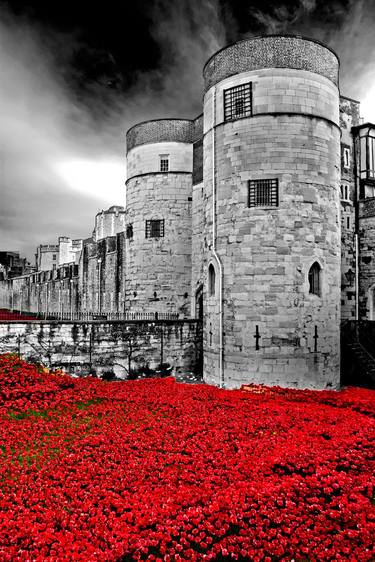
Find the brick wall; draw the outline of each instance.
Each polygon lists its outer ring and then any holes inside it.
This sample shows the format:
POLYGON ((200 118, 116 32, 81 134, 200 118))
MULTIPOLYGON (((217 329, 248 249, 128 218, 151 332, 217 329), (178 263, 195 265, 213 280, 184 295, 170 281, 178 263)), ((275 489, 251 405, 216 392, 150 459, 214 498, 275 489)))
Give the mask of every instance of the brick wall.
POLYGON ((182 119, 160 119, 137 124, 127 131, 126 140, 127 148, 127 152, 137 146, 150 143, 165 142, 177 142, 192 143, 194 136, 194 121, 182 119))
POLYGON ((284 36, 265 36, 242 41, 223 49, 211 57, 204 68, 205 90, 209 90, 211 86, 230 76, 251 70, 267 68, 284 68, 305 70, 319 74, 327 78, 337 85, 338 81, 338 69, 339 63, 336 55, 325 46, 312 40, 307 40, 300 37, 284 36))
POLYGON ((160 321, 150 322, 142 321, 120 322, 70 322, 62 323, 40 322, 0 322, 0 352, 20 352, 25 359, 34 358, 52 367, 61 367, 74 372, 84 370, 88 371, 91 364, 98 374, 109 369, 124 378, 129 367, 133 370, 147 366, 153 370, 161 363, 169 363, 175 370, 194 371, 199 368, 201 353, 201 324, 196 321, 160 321))

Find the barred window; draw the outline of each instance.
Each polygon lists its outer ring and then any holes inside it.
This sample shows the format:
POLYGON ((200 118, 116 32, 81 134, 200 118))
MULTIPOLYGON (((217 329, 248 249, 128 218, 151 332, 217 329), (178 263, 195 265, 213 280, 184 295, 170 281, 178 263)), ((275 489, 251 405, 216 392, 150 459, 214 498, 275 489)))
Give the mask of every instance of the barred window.
POLYGON ((156 238, 160 237, 164 237, 164 219, 162 220, 146 220, 146 230, 145 232, 146 238, 156 237, 156 238))
POLYGON ((168 172, 169 170, 169 155, 160 155, 160 171, 163 172, 168 172))
POLYGON ((340 187, 341 196, 341 200, 345 201, 349 201, 349 186, 344 184, 343 183, 340 187))
POLYGON ((278 189, 278 178, 274 179, 254 180, 249 180, 248 207, 265 206, 278 206, 279 202, 278 189))
POLYGON ((320 296, 321 292, 321 269, 320 265, 316 262, 314 262, 309 271, 308 277, 309 285, 309 292, 310 294, 314 294, 318 296, 320 296))
POLYGON ((128 239, 132 239, 133 237, 133 226, 132 224, 128 224, 126 228, 126 238, 128 239))
POLYGON ((247 83, 225 90, 224 91, 224 121, 247 117, 252 115, 252 83, 247 83))

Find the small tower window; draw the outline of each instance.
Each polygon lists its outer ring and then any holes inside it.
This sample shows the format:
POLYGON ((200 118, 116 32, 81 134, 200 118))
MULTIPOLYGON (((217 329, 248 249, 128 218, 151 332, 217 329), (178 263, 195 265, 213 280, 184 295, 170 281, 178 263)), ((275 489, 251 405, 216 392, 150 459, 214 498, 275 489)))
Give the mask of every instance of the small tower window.
POLYGON ((235 87, 224 90, 224 121, 227 121, 244 117, 252 116, 252 83, 246 83, 235 87))
POLYGON ((266 179, 262 180, 249 180, 248 207, 265 206, 278 206, 278 179, 266 179))
POLYGON ((168 172, 169 170, 169 155, 167 155, 163 154, 165 155, 160 155, 160 172, 168 172))
POLYGON ((162 220, 146 220, 146 227, 145 232, 146 238, 153 238, 164 237, 164 219, 162 220))
POLYGON ((209 296, 215 296, 216 273, 214 267, 211 263, 208 270, 208 288, 209 296))
POLYGON ((316 262, 314 262, 309 271, 308 277, 309 285, 309 293, 312 294, 316 294, 314 295, 320 296, 321 292, 321 269, 320 265, 316 262))

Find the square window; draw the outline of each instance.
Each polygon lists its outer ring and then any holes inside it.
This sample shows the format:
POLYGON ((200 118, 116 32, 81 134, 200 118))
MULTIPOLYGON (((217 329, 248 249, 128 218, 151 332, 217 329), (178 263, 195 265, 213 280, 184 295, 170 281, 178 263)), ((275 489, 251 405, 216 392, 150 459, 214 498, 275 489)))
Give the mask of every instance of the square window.
POLYGON ((274 179, 254 180, 249 180, 248 207, 265 206, 273 206, 277 207, 279 202, 278 191, 278 178, 274 179))
POLYGON ((252 83, 247 83, 225 90, 224 91, 224 121, 227 121, 240 118, 247 117, 252 115, 252 83))
POLYGON ((145 232, 146 238, 156 237, 156 238, 160 237, 164 237, 164 219, 160 220, 146 220, 146 230, 145 232))
POLYGON ((169 155, 160 155, 160 172, 168 172, 169 170, 169 155))

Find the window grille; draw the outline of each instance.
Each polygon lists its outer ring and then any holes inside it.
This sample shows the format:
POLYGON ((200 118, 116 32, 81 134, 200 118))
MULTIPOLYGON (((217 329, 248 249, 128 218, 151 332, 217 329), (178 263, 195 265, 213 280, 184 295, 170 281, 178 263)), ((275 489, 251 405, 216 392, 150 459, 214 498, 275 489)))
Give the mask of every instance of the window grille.
POLYGON ((210 264, 208 272, 208 288, 209 296, 215 296, 215 291, 216 275, 214 265, 210 264))
POLYGON ((169 155, 160 155, 160 171, 163 172, 168 172, 169 170, 169 155))
POLYGON ((262 180, 250 180, 249 182, 248 207, 264 206, 278 206, 279 202, 278 191, 278 179, 266 179, 262 180))
POLYGON ((128 239, 132 239, 133 237, 133 226, 132 224, 128 224, 126 228, 126 238, 128 239))
POLYGON ((316 262, 314 262, 309 271, 308 277, 309 285, 309 292, 310 294, 314 294, 320 296, 321 292, 321 269, 320 265, 316 262))
POLYGON ((240 118, 247 117, 252 115, 252 83, 247 83, 225 90, 224 91, 224 121, 227 121, 240 118))
POLYGON ((164 219, 162 220, 146 220, 146 230, 145 232, 146 238, 156 237, 156 238, 160 237, 164 237, 164 219))

